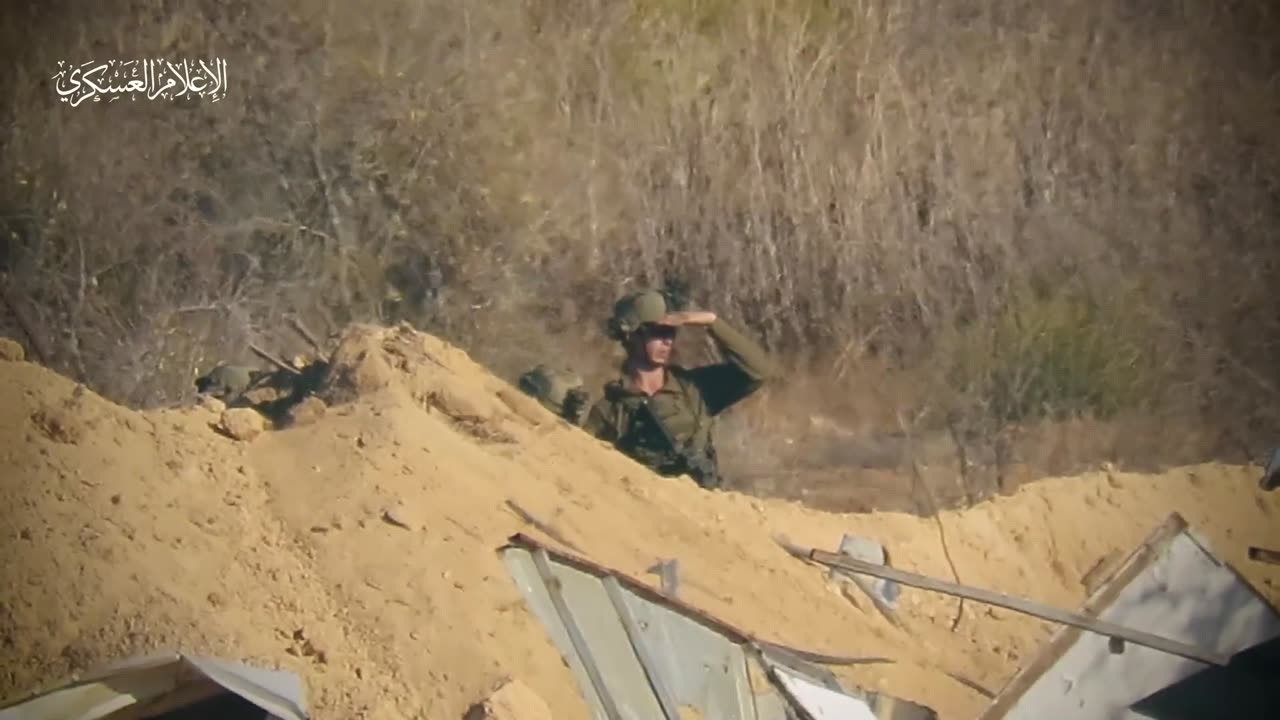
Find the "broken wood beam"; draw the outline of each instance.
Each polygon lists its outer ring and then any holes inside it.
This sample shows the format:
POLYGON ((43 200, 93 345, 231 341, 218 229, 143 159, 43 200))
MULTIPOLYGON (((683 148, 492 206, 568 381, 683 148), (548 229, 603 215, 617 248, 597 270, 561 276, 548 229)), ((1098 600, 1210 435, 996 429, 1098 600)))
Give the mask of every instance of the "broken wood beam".
POLYGON ((507 499, 505 504, 515 515, 528 524, 537 529, 561 544, 578 552, 583 552, 583 550, 570 541, 554 527, 531 513, 512 500, 507 499))
POLYGON ((291 316, 288 321, 290 325, 307 343, 317 354, 317 359, 327 363, 330 361, 329 354, 310 330, 297 316, 291 316))
POLYGON ((1274 550, 1257 547, 1249 547, 1248 554, 1249 559, 1260 562, 1271 564, 1280 565, 1280 550, 1274 550))
POLYGON ((252 352, 259 357, 281 370, 300 377, 301 372, 278 357, 250 342, 249 347, 252 352))

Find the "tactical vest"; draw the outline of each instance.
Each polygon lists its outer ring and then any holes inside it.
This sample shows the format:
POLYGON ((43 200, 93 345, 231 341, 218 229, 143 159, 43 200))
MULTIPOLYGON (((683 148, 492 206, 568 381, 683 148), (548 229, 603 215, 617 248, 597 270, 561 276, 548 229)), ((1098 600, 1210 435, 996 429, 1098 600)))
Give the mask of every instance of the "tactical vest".
POLYGON ((610 405, 612 423, 616 436, 615 446, 621 451, 663 475, 689 474, 704 487, 717 487, 719 475, 711 433, 713 420, 698 387, 686 375, 682 368, 669 368, 668 384, 652 397, 625 391, 617 381, 607 386, 605 396, 610 405))

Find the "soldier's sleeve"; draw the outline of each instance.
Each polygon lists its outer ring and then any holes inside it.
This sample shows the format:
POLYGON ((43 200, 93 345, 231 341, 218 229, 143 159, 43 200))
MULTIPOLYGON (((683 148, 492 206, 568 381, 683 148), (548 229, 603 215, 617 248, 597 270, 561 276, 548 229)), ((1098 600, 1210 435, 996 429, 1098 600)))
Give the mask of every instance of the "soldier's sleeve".
POLYGON ((711 414, 718 414, 756 391, 768 381, 776 378, 779 372, 775 361, 759 344, 737 329, 718 317, 708 328, 709 334, 727 360, 722 363, 699 367, 690 372, 701 392, 711 414))
POLYGON ((591 406, 589 394, 584 387, 580 386, 567 391, 560 415, 573 425, 582 425, 591 406))

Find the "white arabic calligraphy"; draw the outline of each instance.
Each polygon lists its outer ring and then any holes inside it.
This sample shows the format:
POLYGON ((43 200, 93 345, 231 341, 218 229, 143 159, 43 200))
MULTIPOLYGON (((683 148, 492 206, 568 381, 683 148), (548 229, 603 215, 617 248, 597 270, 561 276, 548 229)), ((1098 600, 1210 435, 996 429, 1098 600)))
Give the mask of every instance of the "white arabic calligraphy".
POLYGON ((179 63, 159 59, 95 62, 91 61, 72 66, 64 61, 58 61, 58 70, 51 78, 60 101, 76 107, 87 100, 113 102, 127 95, 132 102, 140 93, 150 101, 160 97, 171 100, 196 96, 216 102, 226 96, 227 62, 220 58, 208 63, 204 60, 192 61, 185 58, 179 63))

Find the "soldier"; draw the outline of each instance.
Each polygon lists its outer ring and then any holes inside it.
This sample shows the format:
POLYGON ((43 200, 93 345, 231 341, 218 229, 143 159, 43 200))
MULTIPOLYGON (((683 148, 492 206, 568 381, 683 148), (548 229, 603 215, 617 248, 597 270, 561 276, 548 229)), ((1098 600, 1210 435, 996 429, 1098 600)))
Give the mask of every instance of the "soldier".
POLYGON ((210 395, 229 403, 244 393, 266 374, 262 371, 248 367, 219 364, 208 373, 194 381, 198 393, 204 395, 210 395))
POLYGON ((778 374, 772 359, 759 345, 709 311, 672 312, 663 293, 650 290, 630 294, 618 301, 608 324, 609 337, 620 342, 626 353, 621 376, 605 385, 603 396, 591 408, 583 427, 587 432, 614 445, 620 451, 665 476, 688 474, 703 488, 714 489, 722 485, 711 433, 713 420, 731 406, 749 396, 778 374), (674 339, 681 326, 704 326, 728 362, 687 369, 671 362, 674 339))
POLYGON ((580 425, 588 408, 588 397, 581 377, 570 371, 562 371, 554 369, 543 363, 519 377, 518 385, 522 391, 536 399, 548 410, 575 425, 580 425))

